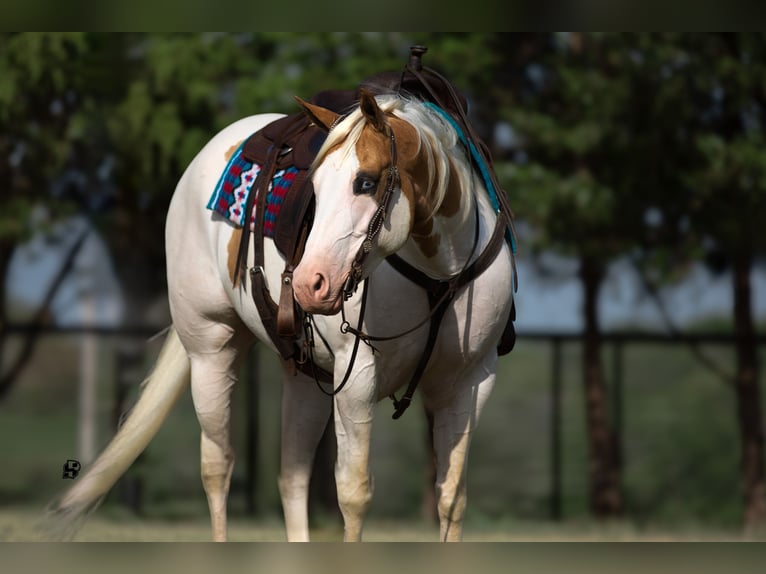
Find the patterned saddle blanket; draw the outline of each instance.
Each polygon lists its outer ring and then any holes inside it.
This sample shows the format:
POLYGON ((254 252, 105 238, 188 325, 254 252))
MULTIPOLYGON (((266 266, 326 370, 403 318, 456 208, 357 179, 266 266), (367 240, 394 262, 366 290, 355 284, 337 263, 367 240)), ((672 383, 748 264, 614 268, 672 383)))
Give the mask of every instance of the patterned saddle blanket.
MULTIPOLYGON (((259 164, 248 160, 243 154, 244 142, 231 157, 216 186, 206 208, 218 213, 240 227, 245 225, 246 218, 245 209, 251 189, 261 169, 259 164)), ((264 236, 273 238, 275 234, 275 225, 283 203, 299 170, 293 166, 276 171, 269 185, 266 201, 266 208, 263 221, 263 232, 264 236)), ((250 215, 250 229, 254 232, 255 210, 250 215)))

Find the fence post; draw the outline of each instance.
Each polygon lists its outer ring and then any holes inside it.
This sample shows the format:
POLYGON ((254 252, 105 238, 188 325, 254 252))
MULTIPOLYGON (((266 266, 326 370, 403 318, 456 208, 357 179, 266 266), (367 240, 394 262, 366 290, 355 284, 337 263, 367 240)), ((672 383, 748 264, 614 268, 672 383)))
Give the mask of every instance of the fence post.
POLYGON ((616 338, 613 344, 613 387, 612 391, 613 401, 612 407, 613 411, 613 423, 616 443, 617 461, 620 479, 619 489, 624 500, 624 480, 623 476, 624 458, 623 449, 624 445, 623 436, 623 381, 622 377, 623 349, 623 340, 616 338))
MULTIPOLYGON (((84 466, 88 466, 95 459, 97 428, 97 389, 98 343, 97 335, 85 331, 81 336, 80 365, 80 377, 78 393, 78 458, 84 466)), ((85 326, 91 326, 96 317, 95 303, 93 291, 89 290, 84 293, 83 300, 83 311, 85 326)))
POLYGON ((550 510, 552 519, 558 521, 563 518, 562 505, 562 459, 561 436, 561 401, 562 383, 561 379, 562 371, 562 362, 561 353, 562 339, 558 337, 552 337, 552 375, 551 398, 551 477, 550 510))

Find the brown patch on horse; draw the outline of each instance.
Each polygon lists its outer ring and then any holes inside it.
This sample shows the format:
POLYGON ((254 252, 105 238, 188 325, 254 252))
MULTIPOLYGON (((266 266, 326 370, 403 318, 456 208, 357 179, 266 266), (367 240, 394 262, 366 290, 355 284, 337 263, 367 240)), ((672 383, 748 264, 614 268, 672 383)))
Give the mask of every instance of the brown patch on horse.
POLYGON ((236 270, 239 247, 242 235, 242 228, 235 228, 233 231, 227 246, 227 267, 230 279, 235 286, 234 282, 236 270))
POLYGON ((456 176, 457 171, 453 163, 452 158, 449 158, 449 171, 448 184, 446 192, 442 202, 437 212, 438 215, 445 217, 451 217, 459 212, 461 200, 461 191, 459 186, 459 182, 456 176))
POLYGON ((240 140, 239 142, 231 146, 225 153, 225 158, 227 162, 228 162, 240 146, 244 140, 240 140))
MULTIPOLYGON (((447 188, 438 209, 435 209, 435 199, 433 191, 428 189, 428 176, 426 152, 421 148, 414 159, 408 162, 407 173, 410 178, 402 177, 402 181, 409 179, 409 185, 403 184, 402 189, 414 207, 414 220, 411 235, 426 257, 433 257, 437 254, 440 242, 439 234, 433 232, 433 216, 452 217, 460 211, 461 201, 461 191, 456 169, 451 158, 448 159, 449 165, 449 172, 447 176, 447 188)), ((434 161, 434 169, 438 170, 433 174, 433 181, 438 181, 440 176, 438 172, 440 165, 434 161)))
MULTIPOLYGON (((391 122, 396 134, 397 151, 399 159, 402 191, 408 199, 412 210, 412 227, 411 236, 426 257, 433 257, 437 254, 440 242, 440 235, 433 232, 433 219, 435 208, 435 196, 429 188, 429 183, 426 151, 421 145, 417 131, 409 123, 394 117, 391 122)), ((437 181, 439 174, 434 172, 432 180, 437 181)), ((452 206, 448 205, 445 211, 452 212, 452 206)), ((455 187, 455 191, 459 192, 459 188, 455 187)), ((436 213, 441 213, 442 207, 436 213)), ((435 163, 434 168, 439 169, 435 163)))
POLYGON ((430 258, 437 254, 440 240, 439 234, 433 234, 433 213, 434 209, 433 200, 426 188, 428 181, 427 165, 423 159, 415 163, 410 168, 400 170, 401 176, 401 188, 412 207, 412 225, 411 236, 418 245, 425 256, 430 258))
POLYGON ((423 253, 427 258, 431 258, 437 255, 440 242, 440 238, 439 234, 434 234, 426 236, 419 236, 413 233, 412 237, 418 245, 423 253))

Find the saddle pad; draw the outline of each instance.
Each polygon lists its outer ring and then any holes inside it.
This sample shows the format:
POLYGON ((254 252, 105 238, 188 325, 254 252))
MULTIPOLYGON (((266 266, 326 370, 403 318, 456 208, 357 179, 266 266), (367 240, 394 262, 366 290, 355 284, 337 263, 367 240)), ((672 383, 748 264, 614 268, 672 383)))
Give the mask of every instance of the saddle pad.
MULTIPOLYGON (((243 157, 243 143, 231 157, 216 186, 210 199, 207 204, 207 208, 218 213, 240 227, 244 226, 246 216, 244 212, 252 186, 256 179, 261 167, 259 164, 251 162, 243 157)), ((270 182, 267 195, 263 234, 268 237, 274 237, 275 224, 284 199, 299 170, 294 167, 277 170, 270 182)), ((254 213, 251 213, 249 222, 251 231, 254 231, 254 213)))

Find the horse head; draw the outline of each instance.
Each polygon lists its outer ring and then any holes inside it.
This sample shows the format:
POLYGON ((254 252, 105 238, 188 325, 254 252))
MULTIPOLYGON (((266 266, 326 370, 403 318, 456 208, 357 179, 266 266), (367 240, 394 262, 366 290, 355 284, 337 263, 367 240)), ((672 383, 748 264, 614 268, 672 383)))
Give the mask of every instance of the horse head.
POLYGON ((316 201, 315 217, 302 259, 294 273, 293 282, 298 303, 309 313, 334 314, 340 310, 344 296, 349 297, 360 281, 366 278, 384 258, 402 248, 412 235, 427 237, 429 223, 447 186, 448 162, 443 153, 436 153, 436 137, 426 137, 404 110, 415 104, 396 96, 377 96, 362 90, 358 107, 345 118, 326 109, 299 100, 305 111, 317 125, 329 131, 328 136, 316 159, 312 175, 316 201))

